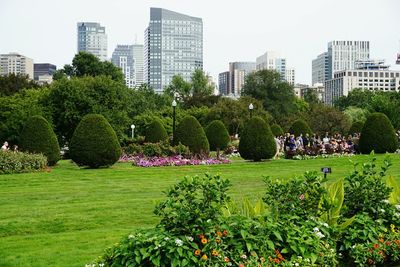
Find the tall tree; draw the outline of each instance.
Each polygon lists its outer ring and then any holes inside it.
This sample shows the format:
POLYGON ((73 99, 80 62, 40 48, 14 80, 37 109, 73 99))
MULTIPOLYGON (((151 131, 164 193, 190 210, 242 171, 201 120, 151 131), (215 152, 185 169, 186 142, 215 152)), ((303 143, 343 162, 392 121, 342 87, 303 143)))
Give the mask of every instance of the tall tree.
POLYGON ((1 75, 0 78, 0 96, 7 96, 12 95, 19 92, 24 89, 27 89, 38 88, 41 86, 34 81, 30 79, 28 75, 19 74, 15 74, 11 73, 12 74, 5 75, 1 75))
POLYGON ((190 83, 185 81, 182 76, 178 74, 179 75, 174 75, 170 84, 166 87, 165 92, 168 95, 172 97, 177 97, 183 99, 185 99, 189 97, 191 92, 191 85, 190 83))
POLYGON ((199 95, 206 96, 213 94, 213 88, 210 84, 209 86, 208 78, 204 72, 200 69, 196 69, 193 73, 191 77, 191 92, 193 96, 199 95))

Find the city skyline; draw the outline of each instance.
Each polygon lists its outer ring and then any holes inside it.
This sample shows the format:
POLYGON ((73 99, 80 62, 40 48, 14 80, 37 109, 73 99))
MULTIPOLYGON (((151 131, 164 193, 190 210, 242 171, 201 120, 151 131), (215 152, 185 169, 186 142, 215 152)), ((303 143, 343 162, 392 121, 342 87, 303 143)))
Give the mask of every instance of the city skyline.
POLYGON ((0 46, 0 54, 16 52, 34 59, 34 62, 49 62, 60 67, 71 62, 76 52, 76 23, 82 21, 98 22, 105 27, 108 37, 108 52, 109 58, 117 44, 144 44, 143 32, 148 24, 150 7, 160 7, 203 19, 204 27, 204 70, 212 75, 217 82, 218 74, 226 70, 226 66, 229 62, 242 61, 254 61, 256 57, 268 50, 278 51, 290 62, 290 66, 296 69, 296 82, 311 84, 311 61, 325 51, 327 43, 333 40, 370 40, 370 58, 382 58, 394 69, 400 69, 395 65, 396 55, 400 49, 399 44, 400 36, 396 28, 400 21, 396 13, 400 8, 400 2, 395 0, 371 1, 298 1, 291 0, 278 3, 270 1, 247 1, 245 5, 230 5, 229 12, 224 12, 223 17, 219 11, 224 10, 228 1, 224 0, 216 2, 211 6, 199 1, 183 1, 172 0, 167 3, 160 1, 138 1, 132 2, 125 0, 111 2, 105 1, 59 1, 56 5, 50 0, 40 0, 33 2, 25 0, 14 1, 4 0, 0 4, 0 25, 11 25, 7 27, 0 27, 0 33, 3 37, 0 46), (12 19, 18 15, 18 20, 12 19))

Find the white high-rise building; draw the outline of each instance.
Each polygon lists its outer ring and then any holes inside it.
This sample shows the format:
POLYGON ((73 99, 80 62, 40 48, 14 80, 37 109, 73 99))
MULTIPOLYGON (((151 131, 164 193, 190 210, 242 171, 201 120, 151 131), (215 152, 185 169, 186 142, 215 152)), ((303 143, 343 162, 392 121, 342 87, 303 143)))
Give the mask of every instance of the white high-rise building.
POLYGON ((17 53, 10 53, 8 54, 1 54, 0 57, 0 75, 7 75, 12 73, 15 74, 19 74, 28 75, 30 79, 34 79, 34 66, 33 61, 32 59, 17 53))
POLYGON ((81 51, 85 51, 94 55, 98 57, 99 59, 104 61, 107 60, 107 35, 105 31, 105 27, 102 27, 99 23, 87 22, 77 22, 77 32, 78 36, 77 43, 77 49, 78 53, 81 51))
POLYGON ((112 59, 111 60, 113 64, 121 68, 124 74, 127 87, 132 88, 139 86, 143 83, 143 45, 139 45, 135 44, 136 45, 117 45, 112 55, 112 59))
POLYGON ((135 70, 135 77, 136 81, 135 82, 136 86, 139 86, 144 83, 144 76, 143 78, 144 72, 144 59, 143 54, 144 46, 139 44, 136 44, 132 45, 133 50, 133 54, 135 70))
POLYGON ((262 70, 266 69, 271 70, 276 70, 280 75, 282 80, 286 80, 290 84, 294 85, 295 81, 295 71, 292 67, 287 73, 287 63, 286 58, 282 58, 279 54, 278 52, 272 51, 267 51, 267 52, 260 56, 256 58, 256 70, 262 70))
POLYGON ((163 92, 164 88, 169 85, 174 75, 181 75, 185 81, 189 81, 193 72, 197 69, 203 69, 203 24, 201 18, 194 17, 159 8, 150 8, 150 20, 148 28, 145 29, 144 60, 144 81, 158 93, 163 92))
POLYGON ((312 61, 312 84, 320 83, 324 83, 326 80, 330 79, 328 71, 329 67, 328 52, 323 52, 325 53, 319 54, 317 58, 312 61))

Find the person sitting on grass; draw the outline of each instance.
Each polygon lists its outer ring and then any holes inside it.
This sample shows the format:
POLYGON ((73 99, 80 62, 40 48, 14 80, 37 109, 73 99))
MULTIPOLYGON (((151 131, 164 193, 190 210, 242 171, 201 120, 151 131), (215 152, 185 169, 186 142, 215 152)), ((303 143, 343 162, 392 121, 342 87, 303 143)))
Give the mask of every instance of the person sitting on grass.
POLYGON ((1 148, 1 150, 9 150, 8 146, 8 142, 6 140, 1 148))

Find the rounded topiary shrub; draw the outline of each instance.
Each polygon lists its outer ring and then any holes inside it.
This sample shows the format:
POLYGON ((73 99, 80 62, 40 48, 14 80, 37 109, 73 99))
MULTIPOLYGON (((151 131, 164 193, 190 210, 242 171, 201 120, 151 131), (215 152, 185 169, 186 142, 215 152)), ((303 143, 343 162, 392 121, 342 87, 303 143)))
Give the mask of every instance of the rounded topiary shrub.
POLYGON ((49 166, 55 165, 60 159, 60 149, 58 141, 56 136, 53 130, 47 120, 41 116, 34 116, 29 118, 26 122, 20 135, 20 140, 19 144, 20 150, 32 153, 41 153, 46 156, 49 166))
POLYGON ((90 114, 83 117, 83 118, 75 130, 70 143, 70 156, 73 161, 80 166, 86 166, 94 168, 110 166, 117 162, 121 154, 121 148, 115 132, 107 120, 102 115, 96 114, 90 114))
POLYGON ((147 126, 145 132, 145 142, 154 143, 158 143, 158 142, 166 140, 168 137, 168 135, 164 127, 159 120, 155 120, 147 126))
POLYGON ((227 147, 230 140, 229 134, 225 126, 222 121, 218 120, 214 120, 206 127, 205 131, 209 142, 210 148, 210 150, 215 151, 217 151, 217 158, 219 155, 219 150, 223 150, 227 147))
POLYGON ((382 113, 372 113, 367 119, 362 129, 359 143, 360 151, 365 154, 370 153, 373 149, 375 153, 395 152, 398 146, 398 144, 396 136, 395 131, 390 121, 386 115, 382 113))
POLYGON ((245 124, 244 128, 240 137, 239 148, 239 152, 242 158, 249 160, 259 161, 262 159, 270 159, 275 155, 276 151, 276 143, 272 134, 271 130, 269 126, 264 120, 259 117, 254 117, 245 124))
POLYGON ((274 136, 282 136, 284 133, 282 128, 277 124, 273 124, 272 126, 271 124, 271 130, 274 136))
POLYGON ((174 143, 181 143, 186 146, 188 146, 191 153, 199 155, 208 155, 209 151, 209 143, 206 135, 203 128, 195 117, 191 116, 187 116, 181 120, 176 129, 175 138, 174 143))
MULTIPOLYGON (((289 131, 292 134, 297 137, 298 136, 300 136, 300 134, 304 135, 308 133, 310 135, 312 135, 312 132, 309 126, 304 120, 300 119, 297 119, 292 125, 289 131)), ((321 123, 323 123, 322 121, 321 123)))
POLYGON ((362 129, 364 125, 365 124, 361 121, 358 121, 354 122, 351 126, 350 131, 349 129, 349 134, 361 133, 362 129))

